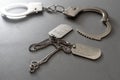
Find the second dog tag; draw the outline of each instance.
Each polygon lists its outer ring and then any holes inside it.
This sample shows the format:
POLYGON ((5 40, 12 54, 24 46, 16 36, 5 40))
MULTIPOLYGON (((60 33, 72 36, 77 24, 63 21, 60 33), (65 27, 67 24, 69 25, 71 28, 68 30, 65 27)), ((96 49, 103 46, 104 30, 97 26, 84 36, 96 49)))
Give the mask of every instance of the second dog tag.
POLYGON ((79 44, 75 44, 71 50, 72 52, 72 54, 76 55, 90 59, 94 60, 99 58, 101 55, 101 50, 98 48, 93 47, 81 44, 77 43, 79 44))

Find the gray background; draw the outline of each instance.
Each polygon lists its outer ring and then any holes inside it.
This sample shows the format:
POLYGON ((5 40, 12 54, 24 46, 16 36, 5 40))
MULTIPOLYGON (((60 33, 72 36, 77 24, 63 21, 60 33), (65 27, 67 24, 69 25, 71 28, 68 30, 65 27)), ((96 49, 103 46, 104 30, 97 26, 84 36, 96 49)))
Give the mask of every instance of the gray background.
POLYGON ((82 29, 85 31, 89 32, 96 33, 96 34, 102 31, 104 31, 105 27, 100 21, 101 17, 96 14, 92 13, 85 13, 80 15, 75 19, 73 20, 68 18, 62 14, 50 14, 45 12, 41 14, 32 15, 24 19, 15 21, 13 20, 3 19, 5 18, 0 17, 0 80, 119 80, 120 78, 120 52, 120 42, 119 44, 120 38, 120 26, 120 22, 119 18, 120 8, 119 10, 120 1, 118 0, 25 0, 0 0, 0 8, 4 6, 12 3, 21 2, 39 1, 43 3, 45 7, 53 4, 57 4, 62 5, 66 8, 69 6, 78 6, 82 7, 91 6, 96 6, 105 9, 108 13, 109 14, 112 26, 112 33, 101 41, 96 41, 88 39, 78 34, 75 30, 77 28, 82 29), (49 37, 47 33, 54 28, 60 24, 67 24, 71 26, 74 30, 74 31, 67 35, 64 39, 70 42, 75 43, 81 43, 101 48, 103 55, 99 60, 95 61, 91 61, 83 58, 65 54, 62 51, 53 56, 47 64, 42 65, 38 71, 34 74, 30 74, 29 71, 29 65, 32 60, 39 60, 46 55, 51 51, 55 49, 53 47, 49 47, 38 52, 34 53, 30 53, 28 50, 29 45, 36 42, 39 42, 49 37))

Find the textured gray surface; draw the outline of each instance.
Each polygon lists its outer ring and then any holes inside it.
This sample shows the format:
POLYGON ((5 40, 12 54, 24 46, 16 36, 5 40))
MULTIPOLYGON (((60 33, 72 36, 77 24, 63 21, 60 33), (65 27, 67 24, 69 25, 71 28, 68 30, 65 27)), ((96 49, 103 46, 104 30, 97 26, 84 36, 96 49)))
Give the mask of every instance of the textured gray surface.
POLYGON ((77 43, 81 43, 101 48, 103 55, 100 59, 96 61, 92 61, 82 58, 70 55, 65 54, 62 52, 60 52, 55 55, 50 60, 47 64, 41 66, 41 67, 38 72, 34 74, 30 74, 28 71, 31 60, 38 60, 45 56, 45 55, 53 49, 55 49, 53 47, 49 47, 36 53, 30 53, 28 50, 29 45, 32 43, 39 42, 42 40, 46 39, 48 36, 48 32, 52 29, 60 24, 66 24, 71 25, 74 29, 78 28, 82 29, 86 31, 95 33, 103 31, 105 28, 101 23, 100 21, 101 17, 96 14, 92 13, 87 13, 79 15, 76 19, 72 20, 65 17, 64 15, 60 14, 52 14, 46 13, 34 15, 22 20, 15 21, 6 19, 1 18, 0 16, 0 80, 119 80, 120 78, 120 52, 120 42, 119 44, 120 38, 120 26, 119 28, 120 22, 119 18, 120 8, 119 10, 120 1, 118 0, 25 0, 19 0, 21 1, 15 0, 6 0, 2 1, 2 0, 0 2, 0 7, 13 3, 18 2, 20 2, 41 1, 44 5, 59 4, 65 6, 66 8, 69 6, 96 6, 105 9, 108 13, 110 17, 112 26, 113 28, 112 33, 107 37, 101 41, 96 41, 88 39, 80 35, 75 31, 72 32, 67 36, 63 39, 70 41, 68 42, 77 43))

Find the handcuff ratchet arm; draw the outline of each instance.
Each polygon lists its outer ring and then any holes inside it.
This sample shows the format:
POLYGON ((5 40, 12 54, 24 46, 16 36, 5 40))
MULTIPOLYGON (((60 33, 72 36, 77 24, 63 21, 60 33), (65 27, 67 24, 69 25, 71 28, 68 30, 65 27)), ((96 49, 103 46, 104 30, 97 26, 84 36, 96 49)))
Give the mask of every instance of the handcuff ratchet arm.
POLYGON ((93 34, 87 33, 79 29, 77 29, 77 33, 78 32, 82 35, 88 38, 96 40, 100 40, 105 37, 109 34, 110 34, 112 28, 110 22, 109 23, 109 18, 107 12, 104 10, 100 8, 94 7, 81 8, 77 7, 70 7, 64 11, 64 14, 68 16, 69 17, 74 17, 78 15, 79 13, 84 12, 94 12, 102 15, 102 19, 101 20, 106 27, 105 31, 103 33, 97 34, 93 34))

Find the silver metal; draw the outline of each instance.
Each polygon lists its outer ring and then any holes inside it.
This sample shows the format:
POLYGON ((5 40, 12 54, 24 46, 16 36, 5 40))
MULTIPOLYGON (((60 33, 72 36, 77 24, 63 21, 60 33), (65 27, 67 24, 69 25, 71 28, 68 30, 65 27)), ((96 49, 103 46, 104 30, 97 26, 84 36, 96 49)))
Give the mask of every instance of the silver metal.
POLYGON ((37 49, 34 51, 37 51, 46 47, 49 45, 52 45, 57 49, 51 53, 50 53, 42 59, 39 61, 33 61, 30 66, 30 72, 32 73, 36 71, 40 66, 41 64, 45 63, 56 53, 61 50, 66 53, 68 54, 72 53, 72 54, 87 58, 93 60, 94 60, 98 59, 101 55, 101 50, 98 48, 93 47, 81 44, 72 44, 63 40, 59 38, 57 38, 53 36, 52 36, 48 38, 51 38, 44 41, 41 41, 44 43, 42 44, 43 43, 39 44, 34 44, 34 46, 31 46, 35 49, 37 49), (49 43, 48 42, 49 39, 49 42, 51 42, 51 44, 49 43), (38 48, 35 47, 38 46, 38 48))
POLYGON ((42 49, 47 47, 52 44, 52 42, 50 38, 49 38, 47 39, 46 39, 38 43, 31 44, 29 47, 29 51, 31 52, 35 52, 42 49))
POLYGON ((30 65, 30 72, 33 73, 43 64, 47 62, 52 56, 60 50, 61 49, 56 49, 56 50, 51 53, 50 53, 42 59, 39 61, 32 61, 30 65))
POLYGON ((70 28, 72 27, 66 24, 61 24, 59 25, 48 33, 50 36, 53 36, 57 38, 62 38, 74 29, 70 28))
MULTIPOLYGON (((96 40, 100 40, 110 34, 112 28, 110 23, 109 20, 108 15, 106 11, 100 8, 94 7, 81 8, 77 7, 70 7, 66 9, 62 6, 60 5, 54 5, 47 7, 48 8, 42 6, 42 3, 38 2, 33 2, 29 3, 19 3, 8 5, 8 6, 1 9, 1 13, 2 15, 8 17, 6 18, 15 19, 19 19, 23 18, 32 13, 37 13, 43 11, 43 10, 54 13, 59 12, 64 14, 70 17, 74 17, 78 15, 78 13, 85 12, 89 12, 87 11, 91 12, 95 12, 102 15, 102 19, 100 20, 104 23, 102 24, 105 24, 106 28, 104 32, 99 34, 90 34, 82 30, 78 29, 77 28, 77 32, 86 37, 92 39, 96 40), (17 7, 26 7, 27 9, 27 11, 22 13, 16 14, 11 13, 7 12, 9 9, 13 9, 17 7)), ((53 34, 58 38, 62 37, 62 34, 59 33, 58 35, 55 31, 55 35, 54 32, 49 32, 49 35, 53 34)))
MULTIPOLYGON (((47 34, 49 34, 49 38, 42 41, 41 42, 30 45, 29 50, 31 52, 35 52, 46 47, 48 47, 48 46, 53 44, 54 38, 52 37, 58 38, 62 38, 70 32, 72 31, 72 30, 71 26, 64 24, 62 24, 58 26, 52 30, 47 34)), ((59 39, 59 41, 60 41, 60 40, 59 39)))
POLYGON ((44 10, 48 12, 56 13, 57 12, 63 13, 65 9, 63 6, 59 5, 54 5, 47 7, 43 7, 42 3, 40 2, 32 2, 28 3, 17 3, 11 4, 5 7, 3 7, 0 11, 2 16, 5 17, 9 18, 10 19, 19 19, 24 18, 30 14, 35 13, 42 12, 44 10), (27 9, 25 12, 21 13, 11 13, 7 11, 13 9, 18 8, 23 8, 23 7, 27 9))
POLYGON ((112 28, 110 23, 109 20, 107 12, 105 10, 95 7, 79 8, 80 7, 70 7, 64 11, 64 14, 70 17, 74 17, 78 15, 78 13, 85 12, 89 12, 87 11, 91 12, 95 12, 98 13, 102 15, 102 19, 100 20, 104 23, 102 24, 105 24, 106 28, 104 32, 99 34, 90 34, 83 31, 79 29, 77 29, 77 33, 78 32, 82 35, 88 38, 96 40, 100 40, 110 34, 112 28))
MULTIPOLYGON (((62 50, 66 53, 70 53, 71 51, 71 44, 63 40, 55 38, 56 37, 50 36, 52 37, 48 37, 50 38, 49 41, 51 41, 52 44, 50 45, 52 45, 57 49, 51 53, 50 53, 42 59, 39 61, 32 61, 32 63, 30 65, 30 72, 32 73, 36 71, 40 66, 41 65, 45 63, 56 53, 61 50, 62 50)), ((42 40, 43 44, 41 43, 42 44, 38 43, 40 44, 35 44, 33 45, 32 43, 32 46, 36 52, 37 51, 39 50, 44 48, 42 47, 46 47, 51 44, 48 43, 48 39, 45 39, 47 40, 43 41, 42 40), (38 46, 39 46, 39 49, 35 47, 38 46), (44 42, 46 41, 46 43, 44 42), (37 50, 35 50, 35 49, 36 49, 37 50)), ((31 46, 30 45, 30 47, 31 47, 31 46)))
POLYGON ((30 45, 29 50, 31 52, 35 52, 48 46, 51 45, 53 40, 51 39, 53 39, 52 36, 56 37, 57 38, 62 38, 74 29, 71 28, 71 26, 64 24, 62 24, 58 26, 52 30, 48 33, 50 37, 50 38, 44 40, 38 43, 37 43, 30 45))
POLYGON ((46 8, 44 7, 46 10, 46 11, 54 13, 53 12, 55 13, 58 12, 62 13, 66 10, 65 9, 63 6, 59 5, 54 5, 50 6, 46 8))
POLYGON ((53 36, 49 36, 49 38, 42 41, 38 43, 32 44, 30 45, 29 50, 31 52, 36 52, 51 45, 52 45, 56 48, 60 48, 61 46, 61 50, 62 48, 65 53, 69 53, 71 51, 69 51, 72 45, 70 43, 63 40, 59 38, 57 38, 53 36))
POLYGON ((101 50, 98 48, 92 47, 90 46, 77 43, 73 45, 75 46, 73 48, 72 46, 71 52, 72 50, 72 54, 83 57, 94 60, 99 58, 101 55, 101 50))
POLYGON ((17 3, 11 4, 7 6, 2 8, 0 11, 2 15, 3 16, 4 16, 11 19, 18 19, 23 18, 30 14, 35 13, 41 12, 43 9, 42 3, 38 2, 33 2, 29 3, 17 3), (15 8, 22 8, 23 7, 27 9, 25 12, 21 13, 10 13, 7 11, 15 8))

